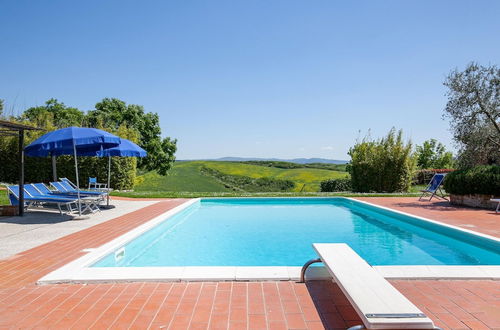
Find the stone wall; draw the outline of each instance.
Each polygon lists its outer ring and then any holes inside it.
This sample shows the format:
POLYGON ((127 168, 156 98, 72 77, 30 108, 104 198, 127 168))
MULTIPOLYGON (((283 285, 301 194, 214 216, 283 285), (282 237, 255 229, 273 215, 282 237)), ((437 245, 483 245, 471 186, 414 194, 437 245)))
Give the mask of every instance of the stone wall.
POLYGON ((450 194, 450 200, 451 204, 455 205, 459 205, 473 207, 478 208, 495 209, 497 205, 497 202, 492 202, 489 200, 495 197, 492 195, 483 195, 479 194, 467 195, 458 195, 450 194))

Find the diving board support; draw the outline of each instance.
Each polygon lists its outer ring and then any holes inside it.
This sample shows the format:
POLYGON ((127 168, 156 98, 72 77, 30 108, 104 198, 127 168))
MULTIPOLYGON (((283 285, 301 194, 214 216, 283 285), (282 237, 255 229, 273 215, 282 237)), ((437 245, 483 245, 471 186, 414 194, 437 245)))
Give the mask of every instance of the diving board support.
POLYGON ((305 283, 305 274, 307 270, 307 268, 311 265, 315 263, 319 263, 322 262, 321 258, 315 258, 317 259, 312 259, 306 262, 302 268, 301 270, 301 274, 299 283, 305 283))

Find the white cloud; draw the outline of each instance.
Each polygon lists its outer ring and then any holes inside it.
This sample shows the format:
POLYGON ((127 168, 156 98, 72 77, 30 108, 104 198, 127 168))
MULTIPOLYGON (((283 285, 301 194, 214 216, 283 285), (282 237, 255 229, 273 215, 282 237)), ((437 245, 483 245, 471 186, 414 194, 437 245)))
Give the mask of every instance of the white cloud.
POLYGON ((320 150, 325 150, 330 151, 334 150, 334 147, 332 146, 325 146, 320 148, 322 149, 320 150))

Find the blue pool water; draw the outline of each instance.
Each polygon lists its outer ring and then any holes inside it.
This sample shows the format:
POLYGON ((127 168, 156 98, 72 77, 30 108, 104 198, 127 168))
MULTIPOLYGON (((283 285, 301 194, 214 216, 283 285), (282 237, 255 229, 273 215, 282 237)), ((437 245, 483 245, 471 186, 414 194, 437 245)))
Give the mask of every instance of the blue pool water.
POLYGON ((206 199, 196 203, 125 245, 125 253, 117 258, 114 252, 96 263, 92 267, 191 266, 301 266, 309 259, 317 257, 312 248, 312 243, 346 243, 371 265, 500 265, 500 243, 424 222, 420 220, 344 198, 314 199, 284 199, 206 199))

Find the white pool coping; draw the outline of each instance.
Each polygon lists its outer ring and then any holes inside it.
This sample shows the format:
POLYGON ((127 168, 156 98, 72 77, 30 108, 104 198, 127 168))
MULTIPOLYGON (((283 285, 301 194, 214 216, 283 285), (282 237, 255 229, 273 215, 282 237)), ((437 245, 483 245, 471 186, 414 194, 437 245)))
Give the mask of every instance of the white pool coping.
MULTIPOLYGON (((149 281, 244 281, 289 280, 296 281, 300 279, 301 267, 273 266, 258 267, 220 266, 152 267, 89 267, 103 257, 115 251, 130 241, 174 215, 201 200, 199 197, 188 201, 152 219, 117 238, 97 248, 84 250, 87 254, 50 273, 38 280, 37 284, 72 283, 87 283, 149 281)), ((500 280, 500 266, 444 266, 425 265, 421 266, 373 266, 381 275, 389 279, 483 279, 500 280)), ((495 237, 410 214, 385 207, 354 199, 342 197, 311 197, 317 199, 330 198, 344 198, 400 214, 488 239, 500 243, 500 239, 495 237)), ((309 280, 332 279, 325 267, 310 267, 305 276, 309 280)))

